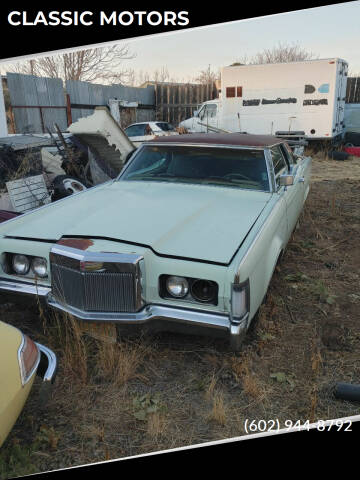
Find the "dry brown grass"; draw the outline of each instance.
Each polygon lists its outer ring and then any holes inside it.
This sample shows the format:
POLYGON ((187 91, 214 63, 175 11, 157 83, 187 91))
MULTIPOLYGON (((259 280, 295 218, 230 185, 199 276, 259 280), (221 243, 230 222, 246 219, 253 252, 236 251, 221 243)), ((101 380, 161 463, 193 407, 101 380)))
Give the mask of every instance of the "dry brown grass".
POLYGON ((213 372, 210 379, 208 386, 205 392, 205 396, 208 401, 212 399, 213 398, 215 389, 217 382, 216 376, 214 372, 213 372))
POLYGON ((212 402, 212 409, 209 415, 209 420, 217 423, 221 425, 221 426, 225 426, 227 421, 227 416, 225 404, 224 395, 221 391, 216 391, 213 393, 212 402))
POLYGON ((147 423, 147 434, 153 441, 158 441, 160 437, 164 437, 166 434, 168 423, 168 421, 163 413, 155 412, 148 416, 147 423))
POLYGON ((57 341, 62 345, 63 351, 62 362, 65 375, 66 376, 86 384, 88 380, 88 361, 89 351, 86 344, 79 321, 72 316, 66 313, 54 312, 56 327, 57 341))
POLYGON ((230 359, 231 367, 234 373, 236 378, 240 381, 245 394, 254 399, 261 398, 263 391, 259 383, 259 380, 255 374, 251 370, 249 364, 249 360, 245 356, 241 357, 234 357, 230 359))
POLYGON ((146 377, 138 372, 138 368, 143 364, 145 356, 149 353, 149 348, 140 341, 131 343, 122 342, 118 344, 109 343, 102 341, 98 341, 97 361, 98 375, 118 386, 123 385, 132 379, 137 378, 146 381, 146 377))

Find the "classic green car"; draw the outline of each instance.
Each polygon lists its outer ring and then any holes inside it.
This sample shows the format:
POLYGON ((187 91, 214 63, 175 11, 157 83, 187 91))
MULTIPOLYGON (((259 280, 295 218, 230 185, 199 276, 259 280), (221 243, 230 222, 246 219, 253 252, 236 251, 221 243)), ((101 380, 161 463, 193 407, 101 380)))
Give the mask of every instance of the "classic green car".
POLYGON ((0 321, 0 424, 0 446, 2 445, 21 412, 32 387, 36 373, 43 375, 44 387, 48 388, 55 378, 57 362, 55 354, 48 348, 38 343, 34 342, 26 335, 16 328, 0 321))
POLYGON ((0 289, 45 296, 49 305, 88 321, 108 321, 134 329, 138 326, 227 336, 235 349, 240 347, 243 336, 263 300, 277 262, 296 224, 308 193, 311 159, 294 155, 287 143, 276 137, 234 133, 167 136, 145 143, 135 151, 116 179, 0 224, 0 289))

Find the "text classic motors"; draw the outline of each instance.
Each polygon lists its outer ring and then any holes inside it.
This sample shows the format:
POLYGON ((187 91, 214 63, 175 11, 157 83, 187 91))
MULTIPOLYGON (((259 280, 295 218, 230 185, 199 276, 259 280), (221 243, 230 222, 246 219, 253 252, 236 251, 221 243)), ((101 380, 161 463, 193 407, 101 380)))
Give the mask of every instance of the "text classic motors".
POLYGON ((26 11, 11 11, 8 15, 8 23, 13 26, 34 26, 38 25, 51 26, 55 26, 60 25, 64 26, 79 25, 90 26, 97 23, 101 26, 110 25, 128 26, 131 25, 144 25, 157 26, 161 24, 165 26, 169 25, 180 26, 185 26, 189 24, 188 11, 182 11, 178 12, 170 11, 123 11, 119 12, 115 11, 110 12, 100 11, 98 14, 91 11, 53 11, 47 12, 39 11, 35 13, 30 13, 26 11))

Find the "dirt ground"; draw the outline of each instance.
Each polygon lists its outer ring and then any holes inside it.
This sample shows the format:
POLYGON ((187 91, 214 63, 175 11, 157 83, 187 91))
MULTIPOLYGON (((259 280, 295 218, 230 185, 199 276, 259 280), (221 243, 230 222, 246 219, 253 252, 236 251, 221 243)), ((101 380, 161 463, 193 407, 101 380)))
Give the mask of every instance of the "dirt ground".
POLYGON ((112 343, 112 330, 99 329, 95 335, 82 334, 79 326, 72 319, 39 312, 38 305, 29 306, 5 297, 0 297, 1 319, 17 326, 57 352, 59 360, 59 370, 52 395, 44 409, 39 404, 40 379, 36 381, 22 414, 0 452, 0 478, 60 468, 244 435, 246 420, 278 420, 283 428, 286 421, 329 419, 359 414, 360 404, 335 399, 333 392, 337 382, 360 383, 360 324, 359 320, 360 296, 359 280, 360 264, 360 157, 344 161, 326 160, 317 154, 313 161, 313 174, 311 190, 298 227, 272 280, 267 299, 250 331, 242 352, 238 354, 230 353, 224 341, 176 334, 160 334, 150 337, 123 339, 118 343, 112 343))

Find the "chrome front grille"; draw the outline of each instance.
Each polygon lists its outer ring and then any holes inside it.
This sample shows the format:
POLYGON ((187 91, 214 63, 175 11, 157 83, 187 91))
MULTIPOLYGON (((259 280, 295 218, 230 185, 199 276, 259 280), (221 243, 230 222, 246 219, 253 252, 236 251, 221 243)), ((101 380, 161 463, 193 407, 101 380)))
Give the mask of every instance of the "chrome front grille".
POLYGON ((140 256, 132 254, 105 253, 99 252, 89 252, 63 246, 55 246, 51 251, 50 258, 51 266, 52 296, 54 300, 63 305, 67 305, 82 311, 91 312, 120 312, 129 313, 138 311, 143 305, 141 286, 142 266, 143 260, 140 256))

